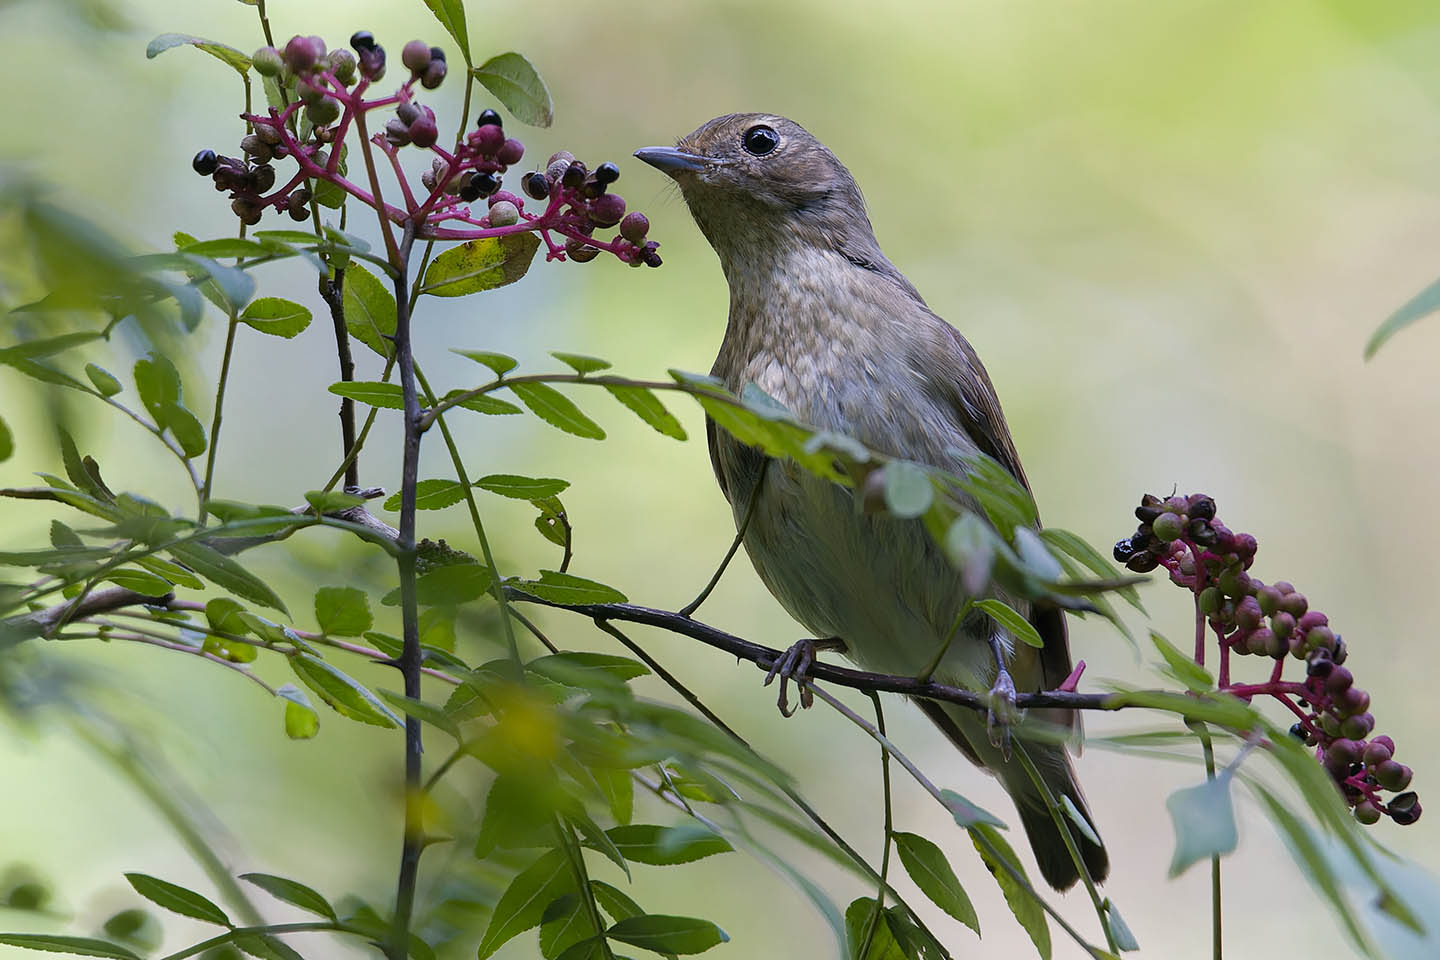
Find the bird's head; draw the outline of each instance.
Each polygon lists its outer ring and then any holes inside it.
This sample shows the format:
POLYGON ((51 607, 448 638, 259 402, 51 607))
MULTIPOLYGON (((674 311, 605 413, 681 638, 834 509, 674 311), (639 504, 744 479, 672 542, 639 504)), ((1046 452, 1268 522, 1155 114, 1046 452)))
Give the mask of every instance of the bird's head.
POLYGON ((865 258, 879 255, 860 191, 849 171, 825 145, 794 121, 773 114, 752 113, 723 115, 704 124, 671 147, 645 147, 634 155, 675 179, 700 229, 727 264, 747 254, 769 254, 798 245, 827 248, 865 258))

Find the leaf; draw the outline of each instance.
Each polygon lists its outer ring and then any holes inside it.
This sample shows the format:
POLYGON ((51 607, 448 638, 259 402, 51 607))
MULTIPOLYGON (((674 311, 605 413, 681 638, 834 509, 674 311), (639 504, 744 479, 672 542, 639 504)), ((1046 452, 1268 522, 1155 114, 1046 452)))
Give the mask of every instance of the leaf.
MULTIPOLYGON (((465 409, 490 415, 500 415, 519 414, 523 411, 519 406, 491 395, 482 394, 459 401, 457 405, 465 409)), ((460 390, 452 390, 443 398, 448 401, 465 392, 460 390)))
POLYGON ((519 232, 468 241, 451 248, 434 259, 426 271, 421 293, 441 297, 459 297, 507 285, 520 279, 526 274, 540 245, 540 238, 532 232, 519 232))
POLYGON ((174 585, 198 590, 203 588, 203 582, 189 572, 178 565, 153 555, 144 557, 136 557, 134 563, 164 578, 174 585))
POLYGON ((274 897, 299 908, 336 921, 336 912, 325 897, 305 884, 290 879, 263 873, 240 874, 240 878, 261 888, 274 897))
POLYGON ((896 833, 894 837, 900 859, 910 877, 928 898, 952 917, 969 927, 979 936, 980 932, 979 922, 974 907, 940 848, 928 839, 913 833, 896 833))
POLYGON ((557 898, 574 890, 572 876, 563 851, 551 849, 515 877, 496 903, 489 923, 478 948, 478 960, 484 960, 515 936, 540 924, 546 907, 557 898))
POLYGON ((0 350, 0 364, 13 365, 25 360, 32 360, 52 355, 100 338, 101 334, 97 332, 78 332, 42 339, 25 341, 0 350))
POLYGON ((617 603, 626 602, 626 597, 615 589, 600 583, 570 574, 542 569, 540 581, 522 581, 512 584, 518 590, 544 600, 568 605, 617 603))
POLYGON ((305 493, 305 499, 315 513, 322 516, 341 512, 363 504, 365 499, 355 494, 336 491, 311 490, 305 493))
POLYGON ((1052 947, 1048 923, 1042 906, 1033 893, 1015 879, 1017 875, 1028 883, 1023 867, 1011 847, 994 827, 984 824, 978 824, 970 828, 972 841, 1001 890, 1012 913, 1030 937, 1041 957, 1050 960, 1052 947), (1008 864, 1015 874, 1008 870, 1002 864, 1008 864))
MULTIPOLYGON (((1040 532, 1040 536, 1052 546, 1073 558, 1103 580, 1116 580, 1124 576, 1121 570, 1102 554, 1079 536, 1069 531, 1057 528, 1045 527, 1040 532)), ((1146 610, 1140 599, 1138 591, 1134 586, 1125 586, 1115 592, 1143 614, 1146 610)))
POLYGON ((428 723, 447 733, 459 742, 462 738, 459 728, 449 714, 441 707, 388 690, 377 688, 379 696, 396 708, 424 723, 428 723))
POLYGON ((278 297, 262 297, 250 302, 238 319, 260 332, 288 339, 295 337, 310 325, 312 318, 311 311, 298 303, 278 297))
POLYGON ((342 308, 346 326, 350 335, 383 357, 389 358, 393 353, 393 343, 386 338, 394 334, 396 327, 396 303, 392 292, 380 279, 356 263, 351 263, 345 271, 342 289, 342 308))
POLYGON ((123 387, 116 377, 103 368, 93 363, 86 363, 85 371, 93 386, 105 397, 111 397, 121 392, 123 387))
POLYGON ((1172 819, 1176 835, 1176 846, 1169 870, 1170 877, 1176 877, 1197 861, 1231 853, 1238 844, 1231 792, 1232 775, 1223 773, 1196 786, 1175 791, 1165 801, 1172 819))
POLYGON ((471 61, 467 26, 463 0, 424 0, 425 4, 459 46, 462 57, 468 65, 471 61))
POLYGON ((967 511, 955 520, 946 532, 942 545, 950 562, 960 572, 962 585, 967 595, 976 596, 984 592, 990 581, 996 554, 996 534, 977 514, 967 511))
POLYGON ((1027 526, 1016 527, 1013 533, 1013 541, 1019 558, 1027 572, 1045 581, 1052 582, 1060 581, 1064 572, 1062 566, 1033 527, 1027 526))
POLYGON ((653 428, 662 434, 682 441, 688 438, 681 424, 666 408, 653 391, 646 388, 614 384, 605 384, 605 388, 618 400, 653 428))
POLYGON ((628 657, 582 651, 572 651, 539 657, 526 665, 526 669, 559 683, 571 686, 589 686, 588 678, 595 674, 602 674, 622 683, 651 672, 645 665, 628 657))
POLYGON ((259 578, 250 573, 234 560, 197 540, 172 546, 169 553, 203 578, 243 599, 280 611, 288 616, 288 609, 276 593, 259 578))
POLYGON ((593 421, 583 414, 575 404, 557 390, 547 384, 536 382, 516 382, 510 384, 510 388, 531 411, 551 425, 579 437, 599 440, 605 438, 605 432, 593 421))
MULTIPOLYGON (((228 257, 247 258, 272 257, 280 252, 288 250, 293 253, 293 249, 280 242, 265 243, 257 239, 234 237, 225 237, 203 241, 198 241, 186 234, 177 232, 174 236, 177 248, 180 252, 203 255, 209 257, 228 257)), ((307 235, 307 240, 313 243, 315 238, 307 235)))
POLYGON ((934 499, 934 488, 928 471, 920 465, 906 460, 894 460, 884 465, 884 497, 887 509, 892 514, 901 518, 919 517, 927 511, 934 499))
POLYGON ((479 363, 488 367, 499 377, 516 367, 518 362, 515 358, 500 353, 485 351, 464 350, 451 348, 453 352, 479 363))
POLYGON ((304 960, 301 954, 276 937, 268 934, 256 933, 247 933, 235 937, 231 942, 244 953, 261 960, 304 960))
MULTIPOLYGON (((582 837, 582 845, 598 851, 623 871, 628 880, 634 880, 627 860, 605 831, 581 809, 574 809, 564 814, 565 820, 577 830, 582 837)), ((579 771, 584 777, 585 771, 579 771)))
POLYGON ((1102 842, 1087 819, 1068 795, 1062 794, 1060 798, 1062 810, 1084 837, 1096 846, 1102 846, 1102 842))
POLYGON ((614 819, 621 824, 628 824, 633 814, 634 798, 634 783, 628 771, 594 766, 590 771, 605 798, 614 819))
POLYGON ((394 409, 404 409, 402 389, 399 384, 370 381, 341 381, 331 384, 328 388, 330 393, 343 397, 347 397, 375 407, 394 409))
MULTIPOLYGON (((492 574, 488 567, 475 563, 460 563, 437 567, 421 575, 417 580, 417 598, 420 605, 458 605, 476 600, 488 593, 492 580, 492 574)), ((395 606, 400 604, 400 591, 398 587, 382 598, 382 605, 395 606)))
POLYGON ((207 442, 204 429, 200 422, 189 410, 177 403, 168 403, 163 406, 158 419, 163 427, 169 429, 187 458, 196 457, 204 453, 207 448, 207 442))
POLYGON ((179 404, 181 391, 179 375, 172 362, 163 354, 153 351, 135 363, 133 373, 142 403, 159 425, 163 420, 162 414, 167 404, 179 404))
POLYGON ((1208 670, 1196 663, 1194 659, 1182 652, 1156 631, 1150 630, 1150 638, 1166 662, 1167 667, 1163 672, 1179 682, 1191 691, 1198 692, 1215 690, 1215 680, 1208 670))
POLYGON ((75 956, 107 958, 114 960, 142 960, 136 954, 121 946, 94 938, 48 935, 2 933, 0 937, 0 944, 9 945, 42 952, 63 953, 75 956))
POLYGON ((687 863, 717 854, 732 851, 733 847, 724 837, 704 829, 694 830, 643 824, 630 824, 611 828, 605 832, 626 860, 652 865, 665 866, 687 863))
POLYGON ((402 720, 366 688, 327 662, 303 651, 289 658, 290 665, 301 681, 337 712, 354 720, 383 727, 403 726, 402 720))
POLYGON ((550 93, 545 83, 533 66, 523 55, 513 52, 507 52, 492 57, 471 72, 518 120, 534 126, 547 127, 553 122, 554 108, 550 93))
POLYGON ((594 947, 598 948, 597 932, 589 918, 589 911, 582 909, 578 896, 568 895, 559 899, 550 905, 543 916, 539 936, 540 951, 543 958, 560 958, 571 948, 585 941, 593 941, 594 947))
POLYGON ((1107 898, 1104 902, 1104 915, 1106 924, 1118 949, 1123 952, 1138 951, 1140 947, 1133 933, 1123 919, 1112 901, 1107 898))
POLYGON ((13 454, 14 448, 14 444, 13 435, 3 418, 0 418, 0 462, 7 460, 13 454))
POLYGON ((146 571, 124 568, 109 571, 105 578, 119 586, 147 597, 162 597, 172 592, 173 588, 169 582, 160 577, 146 571))
POLYGON ((728 934, 714 923, 703 919, 661 915, 643 915, 618 921, 605 932, 609 938, 655 952, 682 955, 697 954, 730 940, 728 934))
POLYGON ((610 368, 612 364, 608 361, 588 355, 552 351, 551 356, 561 361, 575 370, 577 374, 584 376, 585 374, 610 368))
POLYGON ((137 893, 164 909, 192 918, 224 926, 232 926, 228 917, 221 908, 202 895, 179 885, 140 873, 126 873, 125 877, 137 893))
POLYGON ((475 486, 493 493, 510 498, 531 501, 555 496, 567 489, 571 485, 566 480, 551 478, 531 478, 517 475, 501 474, 492 474, 475 481, 475 486))
POLYGON ((318 589, 314 598, 314 610, 316 618, 322 632, 332 636, 358 636, 373 627, 373 617, 370 610, 366 593, 358 588, 337 586, 326 586, 318 589))
POLYGON ((1017 640, 1036 648, 1044 648, 1044 641, 1031 623, 1024 617, 1001 600, 990 598, 973 602, 974 606, 986 613, 1017 640))
MULTIPOLYGON (((438 479, 420 480, 416 485, 416 510, 432 510, 446 508, 465 499, 465 486, 453 480, 438 479)), ((383 505, 387 511, 397 511, 401 509, 402 501, 402 494, 398 492, 387 498, 383 505)))
POLYGON ((1003 828, 1005 824, 998 818, 953 790, 942 789, 940 795, 942 802, 960 827, 967 828, 980 824, 1003 828))
POLYGON ((877 901, 870 897, 863 897, 855 900, 847 907, 844 918, 845 922, 847 945, 846 955, 854 960, 910 960, 911 955, 907 955, 896 939, 890 925, 888 911, 883 911, 876 917, 877 901), (869 946, 863 958, 859 955, 873 919, 875 925, 874 932, 870 935, 869 946))
POLYGON ((621 890, 607 883, 591 879, 590 884, 598 905, 615 921, 643 915, 644 911, 637 903, 621 890))
POLYGON ((312 738, 317 735, 319 728, 319 717, 307 695, 293 684, 288 683, 277 688, 276 695, 285 700, 285 731, 288 738, 298 740, 312 738))
POLYGON ((181 45, 191 45, 215 57, 235 69, 242 77, 246 76, 251 64, 250 58, 239 50, 222 43, 179 33, 165 33, 155 37, 146 47, 146 57, 151 60, 165 51, 181 45))
POLYGON ((1364 357, 1367 361, 1373 357, 1380 347, 1398 332, 1420 320, 1440 310, 1440 279, 1437 279, 1389 316, 1372 334, 1365 347, 1364 357))
POLYGON ((211 258, 182 252, 178 256, 186 265, 187 273, 191 275, 200 292, 230 316, 242 309, 254 294, 257 281, 243 270, 222 264, 211 258))

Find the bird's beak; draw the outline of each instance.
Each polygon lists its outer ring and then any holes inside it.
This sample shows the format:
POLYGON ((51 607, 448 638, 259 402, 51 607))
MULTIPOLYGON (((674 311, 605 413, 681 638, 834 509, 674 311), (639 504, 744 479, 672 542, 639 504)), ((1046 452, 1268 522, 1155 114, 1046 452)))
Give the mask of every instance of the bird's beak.
POLYGON ((636 151, 634 156, 668 175, 674 176, 681 173, 696 172, 706 169, 710 163, 708 158, 684 152, 676 148, 656 146, 643 148, 636 151))

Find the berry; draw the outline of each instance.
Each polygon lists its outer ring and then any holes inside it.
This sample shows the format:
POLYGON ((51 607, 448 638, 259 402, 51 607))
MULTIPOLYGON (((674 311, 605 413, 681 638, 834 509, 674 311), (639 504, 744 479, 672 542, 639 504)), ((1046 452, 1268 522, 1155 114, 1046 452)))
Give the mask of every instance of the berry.
POLYGON ((1120 563, 1124 563, 1130 559, 1136 551, 1134 546, 1130 538, 1126 538, 1116 542, 1112 551, 1115 560, 1120 563))
POLYGON ((247 225, 252 226, 259 223, 263 211, 259 204, 251 200, 237 198, 231 202, 231 210, 247 225))
POLYGON ((350 39, 350 45, 358 53, 367 50, 374 49, 376 45, 373 34, 369 31, 362 30, 354 33, 350 39))
POLYGON ((1407 766, 1391 758, 1376 765, 1372 771, 1378 783, 1385 789, 1395 791, 1403 790, 1409 785, 1414 772, 1407 766))
POLYGON ((618 180, 620 176, 620 171, 617 165, 612 162, 604 162, 597 167, 594 172, 595 179, 602 184, 607 185, 612 183, 618 180))
POLYGON ((358 59, 359 71, 364 78, 372 82, 378 81, 384 76, 386 69, 386 54, 383 46, 375 45, 358 51, 358 59))
POLYGON ((1341 731, 1347 737, 1358 740, 1362 739, 1370 733, 1374 726, 1374 717, 1368 713, 1362 713, 1355 716, 1351 716, 1342 722, 1341 731))
POLYGON ((1153 571, 1159 564, 1159 559, 1147 553, 1137 553, 1127 560, 1125 566, 1133 572, 1140 573, 1147 573, 1153 571))
POLYGON ((573 189, 579 188, 584 184, 587 173, 587 169, 583 163, 577 160, 571 162, 566 169, 561 179, 563 186, 573 189))
POLYGON ((427 111, 407 128, 412 143, 421 148, 427 148, 437 143, 439 132, 435 119, 427 111))
POLYGON ((656 251, 656 246, 655 242, 651 241, 646 246, 641 256, 646 265, 653 268, 660 267, 663 261, 656 251))
POLYGON ((623 198, 614 194, 604 194, 590 202, 588 210, 589 219, 599 227, 609 227, 619 223, 625 214, 626 204, 623 198))
POLYGON ((252 56, 251 61, 257 73, 265 77, 276 77, 285 66, 285 61, 280 52, 272 46, 258 48, 252 56))
POLYGON ((286 65, 293 73, 300 74, 310 69, 325 52, 324 43, 317 45, 313 42, 315 38, 296 35, 286 45, 283 56, 286 65))
POLYGON ((545 173, 536 171, 527 174, 522 180, 522 189, 527 196, 537 200, 543 200, 548 197, 550 189, 550 182, 545 173))
POLYGON ((1152 523, 1152 530, 1155 537, 1161 542, 1168 543, 1178 539, 1184 530, 1184 525, 1182 517, 1176 513, 1166 512, 1158 516, 1152 523))
POLYGON ((599 253, 599 249, 574 238, 569 238, 565 245, 565 249, 570 259, 576 262, 587 262, 593 260, 599 253))
POLYGON ((424 72, 431 62, 430 46, 419 39, 406 43, 402 49, 402 62, 413 74, 418 75, 424 72))
POLYGON ((343 85, 348 86, 354 82, 356 76, 357 62, 355 56, 348 50, 338 48, 330 51, 329 56, 331 73, 343 85))
POLYGON ((495 152, 495 156, 498 162, 504 165, 509 166, 519 162, 524 154, 524 145, 518 140, 511 138, 505 140, 495 152))
POLYGON ((1353 682, 1353 676, 1348 669, 1336 667, 1330 671, 1325 681, 1325 689, 1332 694, 1338 694, 1349 688, 1353 682))
POLYGON ((341 113, 341 103, 333 97, 326 97, 314 103, 309 104, 305 109, 306 116, 314 126, 325 126, 337 120, 341 113))
POLYGON ((218 166, 218 158, 213 150, 205 149, 198 152, 192 160, 192 167, 198 175, 207 176, 214 174, 218 166))
POLYGON ((491 205, 490 209, 489 218, 492 227, 500 227, 513 225, 519 222, 519 212, 515 205, 508 201, 502 200, 491 205))
POLYGON ((478 115, 476 123, 477 127, 481 127, 489 125, 493 125, 497 127, 503 127, 503 121, 499 113, 492 109, 487 108, 478 115))
POLYGON ((1356 805, 1354 813, 1356 820, 1362 824, 1369 825, 1376 823, 1381 817, 1381 812, 1372 802, 1366 800, 1356 805))
POLYGON ((472 175, 463 179, 458 192, 460 199, 466 202, 474 202, 480 199, 481 195, 480 189, 474 182, 474 176, 472 175))
POLYGON ((1288 639, 1295 630, 1295 618, 1288 613, 1282 612, 1274 615, 1271 619, 1271 628, 1277 635, 1283 639, 1288 639))
POLYGON ((1367 691, 1352 684, 1336 696, 1336 706, 1344 715, 1352 715, 1364 713, 1369 708, 1371 699, 1367 691))
POLYGON ((502 128, 496 124, 487 124, 478 128, 470 139, 471 144, 481 153, 488 156, 494 156, 505 142, 505 138, 502 128))
POLYGON ((1290 727, 1288 732, 1293 737, 1303 742, 1308 738, 1308 732, 1303 723, 1297 722, 1290 727))
POLYGON ((1363 752, 1362 758, 1367 767, 1373 768, 1393 757, 1393 748, 1380 740, 1389 738, 1378 738, 1367 744, 1363 752))
POLYGON ((493 173, 487 172, 477 172, 472 181, 473 185, 479 189, 481 196, 488 196, 500 188, 500 178, 493 173))
POLYGON ((1388 811, 1395 824, 1404 825, 1412 824, 1418 820, 1422 811, 1417 795, 1412 792, 1399 795, 1392 799, 1388 805, 1388 811))
POLYGON ((1200 546, 1205 547, 1214 546, 1218 540, 1218 534, 1212 525, 1207 521, 1197 518, 1190 521, 1187 529, 1190 539, 1200 546))
POLYGON ((1150 494, 1145 494, 1139 507, 1135 511, 1136 518, 1145 523, 1151 522, 1164 511, 1162 501, 1150 494))
POLYGON ((421 110, 419 106, 412 101, 406 101, 396 105, 396 117, 406 126, 412 123, 421 116, 421 110))
POLYGON ((649 229, 649 220, 643 213, 633 212, 626 215, 620 223, 620 235, 630 242, 637 244, 643 243, 649 229))
POLYGON ((421 85, 426 89, 435 90, 444 80, 448 70, 446 62, 442 59, 433 59, 420 77, 421 85))
POLYGON ((1328 677, 1335 668, 1334 663, 1324 651, 1317 651, 1312 654, 1307 663, 1307 676, 1323 679, 1328 677))
POLYGON ((384 130, 387 141, 394 146, 402 147, 410 143, 409 125, 397 116, 388 120, 384 126, 384 130))
POLYGON ((274 168, 264 163, 259 163, 252 168, 251 173, 255 191, 262 193, 268 191, 274 184, 276 178, 274 168))
POLYGON ((1207 520, 1213 519, 1216 513, 1216 505, 1213 499, 1205 495, 1195 495, 1187 499, 1187 513, 1189 517, 1207 520))

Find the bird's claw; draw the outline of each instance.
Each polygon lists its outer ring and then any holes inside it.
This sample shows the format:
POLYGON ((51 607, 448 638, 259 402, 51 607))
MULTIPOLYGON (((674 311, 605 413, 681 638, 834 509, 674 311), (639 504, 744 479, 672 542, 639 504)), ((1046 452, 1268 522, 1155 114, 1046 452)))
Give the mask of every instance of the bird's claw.
POLYGON ((791 645, 771 666, 763 683, 768 686, 778 677, 781 681, 776 705, 783 717, 792 717, 798 709, 809 709, 813 703, 813 694, 808 685, 808 671, 815 661, 816 652, 820 649, 844 649, 843 642, 832 639, 815 639, 805 638, 791 645), (799 707, 791 707, 788 694, 788 683, 793 680, 800 692, 799 707))
POLYGON ((1010 725, 1018 719, 1019 713, 1016 704, 1017 691, 1009 672, 1002 667, 989 693, 989 706, 987 710, 987 726, 991 744, 1001 750, 1006 762, 1010 757, 1010 725))

